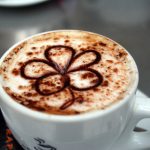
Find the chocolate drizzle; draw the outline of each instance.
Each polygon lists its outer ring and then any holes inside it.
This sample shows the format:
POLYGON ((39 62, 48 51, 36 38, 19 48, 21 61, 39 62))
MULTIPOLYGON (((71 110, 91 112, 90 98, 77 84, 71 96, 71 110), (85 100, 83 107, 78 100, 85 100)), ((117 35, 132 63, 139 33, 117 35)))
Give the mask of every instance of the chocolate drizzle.
POLYGON ((72 98, 64 103, 60 108, 62 110, 66 109, 67 108, 72 105, 75 101, 76 100, 73 92, 71 89, 72 88, 68 88, 72 97, 72 98))
POLYGON ((75 97, 74 93, 74 89, 76 91, 84 91, 89 90, 98 86, 103 82, 103 78, 101 74, 97 71, 93 69, 89 68, 91 66, 97 63, 101 60, 101 55, 95 50, 86 50, 78 54, 76 54, 74 49, 72 47, 61 45, 54 45, 56 46, 51 46, 46 49, 44 53, 44 55, 46 59, 33 59, 26 62, 21 66, 20 73, 23 78, 28 79, 34 79, 35 81, 34 85, 35 89, 40 95, 47 96, 63 91, 67 87, 71 95, 71 99, 67 100, 60 108, 62 110, 66 109, 71 106, 75 102, 78 97, 75 97), (86 87, 79 87, 71 83, 71 73, 78 72, 82 71, 86 73, 89 72, 90 75, 86 75, 86 78, 89 79, 93 77, 97 78, 93 80, 92 84, 86 87), (26 72, 26 67, 32 65, 32 63, 41 63, 45 64, 54 69, 53 71, 49 70, 51 71, 45 73, 40 76, 35 77, 37 76, 28 75, 26 72), (55 54, 60 53, 60 55, 63 55, 63 51, 61 54, 61 49, 62 49, 69 54, 68 59, 64 66, 60 65, 60 64, 53 60, 53 50, 55 50, 55 54), (83 55, 87 54, 88 53, 92 53, 95 59, 87 63, 81 62, 84 63, 73 68, 71 68, 72 64, 83 55))

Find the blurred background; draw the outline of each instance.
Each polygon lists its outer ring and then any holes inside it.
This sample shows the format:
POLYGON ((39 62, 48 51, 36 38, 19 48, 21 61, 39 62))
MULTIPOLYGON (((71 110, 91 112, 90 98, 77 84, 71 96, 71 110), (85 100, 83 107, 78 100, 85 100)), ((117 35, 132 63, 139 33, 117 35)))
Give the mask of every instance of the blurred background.
POLYGON ((122 45, 132 54, 136 61, 139 69, 140 74, 140 78, 139 89, 147 95, 150 96, 150 0, 0 0, 0 56, 11 46, 15 43, 31 35, 42 32, 51 30, 60 29, 79 29, 86 30, 102 34, 111 38, 118 42, 122 45))

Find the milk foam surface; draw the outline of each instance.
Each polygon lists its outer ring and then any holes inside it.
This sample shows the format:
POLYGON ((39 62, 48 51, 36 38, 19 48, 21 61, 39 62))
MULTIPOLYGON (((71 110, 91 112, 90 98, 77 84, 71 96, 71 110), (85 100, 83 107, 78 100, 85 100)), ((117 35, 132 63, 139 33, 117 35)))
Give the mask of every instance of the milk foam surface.
POLYGON ((34 110, 52 114, 68 115, 77 114, 98 110, 108 109, 108 107, 122 100, 128 92, 134 81, 135 75, 136 73, 132 58, 124 49, 124 48, 115 42, 103 36, 96 34, 83 31, 68 30, 51 32, 35 36, 25 41, 14 48, 10 52, 4 59, 1 65, 0 71, 3 82, 3 87, 8 94, 16 101, 21 104, 34 110))

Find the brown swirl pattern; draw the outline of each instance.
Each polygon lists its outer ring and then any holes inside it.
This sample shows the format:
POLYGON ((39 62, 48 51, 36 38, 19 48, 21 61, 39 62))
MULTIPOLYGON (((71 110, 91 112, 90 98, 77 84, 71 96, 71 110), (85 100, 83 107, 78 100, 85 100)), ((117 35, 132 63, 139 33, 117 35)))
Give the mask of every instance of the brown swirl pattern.
POLYGON ((30 80, 35 80, 34 86, 36 91, 41 95, 46 96, 48 96, 63 91, 66 87, 69 90, 72 98, 67 101, 62 105, 59 108, 63 110, 66 109, 74 103, 74 102, 79 98, 74 96, 74 91, 84 91, 89 90, 102 84, 103 78, 101 74, 97 71, 93 69, 89 68, 91 66, 97 63, 101 60, 101 55, 95 50, 87 50, 76 54, 76 52, 72 47, 61 45, 54 45, 56 46, 51 46, 46 49, 44 53, 44 55, 45 59, 33 59, 25 62, 21 67, 21 71, 20 73, 23 78, 30 80), (82 77, 86 79, 86 80, 90 80, 89 84, 85 86, 80 86, 76 85, 72 82, 71 81, 71 74, 74 73, 82 73, 82 77), (35 67, 39 65, 37 64, 42 64, 46 66, 49 66, 51 69, 44 72, 41 67, 41 72, 42 72, 37 75, 32 75, 35 73, 29 74, 26 72, 27 68, 31 66, 35 66, 32 64, 36 64, 35 67), (94 57, 92 61, 81 64, 74 67, 71 67, 74 62, 78 59, 78 60, 82 57, 86 57, 86 53, 87 54, 91 52, 94 57), (61 53, 61 49, 63 49, 68 55, 67 61, 63 64, 57 62, 63 53, 61 53), (54 55, 56 55, 55 59, 53 59, 54 55), (52 52, 55 50, 55 53, 52 52))

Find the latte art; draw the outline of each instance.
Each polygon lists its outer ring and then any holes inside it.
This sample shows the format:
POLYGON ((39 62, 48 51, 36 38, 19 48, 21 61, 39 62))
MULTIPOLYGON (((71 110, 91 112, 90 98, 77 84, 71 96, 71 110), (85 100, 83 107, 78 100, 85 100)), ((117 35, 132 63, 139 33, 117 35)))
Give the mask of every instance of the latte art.
POLYGON ((19 103, 34 110, 52 114, 59 114, 63 115, 78 114, 92 111, 105 109, 109 106, 121 100, 127 92, 134 79, 134 70, 132 64, 132 59, 122 46, 103 36, 83 31, 68 30, 62 31, 51 32, 33 37, 25 41, 14 48, 10 52, 5 58, 1 66, 1 75, 4 81, 3 87, 10 96, 19 103))
POLYGON ((89 90, 100 85, 102 82, 102 77, 100 73, 95 70, 88 68, 89 67, 99 62, 101 57, 99 53, 97 51, 93 50, 87 50, 78 54, 78 55, 75 54, 75 50, 71 47, 59 45, 55 45, 57 46, 52 46, 47 48, 44 53, 44 55, 47 60, 40 59, 36 59, 30 60, 24 63, 25 64, 21 66, 21 76, 26 79, 36 79, 36 81, 34 85, 35 87, 36 92, 42 95, 46 95, 46 96, 60 92, 66 88, 68 88, 72 97, 69 101, 65 102, 61 107, 60 105, 60 109, 65 109, 67 108, 74 103, 76 99, 73 90, 82 91, 89 90), (71 68, 72 63, 81 57, 85 54, 90 53, 92 54, 89 54, 94 56, 94 59, 87 62, 83 61, 81 65, 74 67, 76 68, 71 68), (79 83, 77 84, 74 83, 71 77, 72 73, 76 73, 77 71, 77 74, 82 80, 76 81, 79 83), (51 68, 53 68, 53 72, 52 70, 44 72, 43 69, 45 69, 45 65, 47 65, 51 68), (61 57, 65 58, 64 62, 56 63, 59 58, 59 56, 61 60, 61 57), (29 68, 33 68, 36 70, 37 76, 33 74, 35 74, 35 72, 34 71, 32 75, 32 69, 29 68), (37 71, 35 66, 40 66, 40 69, 39 67, 37 71), (87 80, 86 82, 84 81, 83 80, 87 80))

